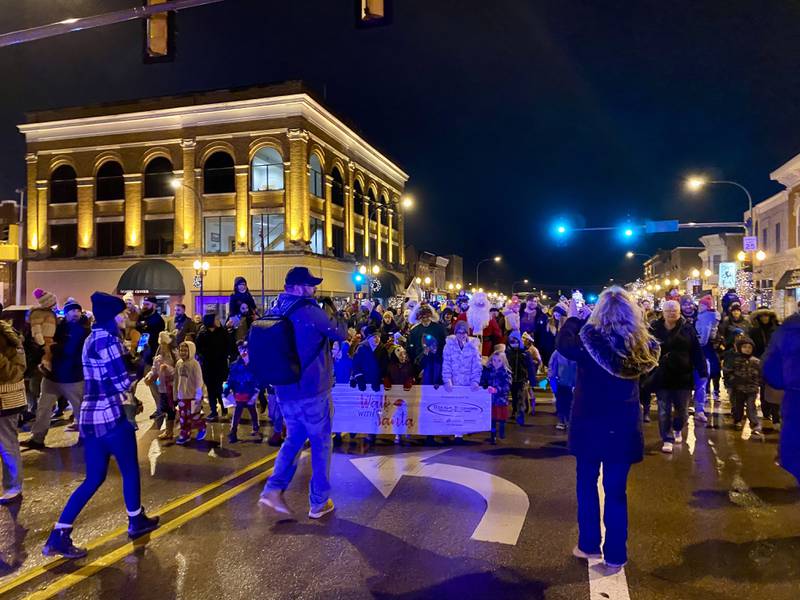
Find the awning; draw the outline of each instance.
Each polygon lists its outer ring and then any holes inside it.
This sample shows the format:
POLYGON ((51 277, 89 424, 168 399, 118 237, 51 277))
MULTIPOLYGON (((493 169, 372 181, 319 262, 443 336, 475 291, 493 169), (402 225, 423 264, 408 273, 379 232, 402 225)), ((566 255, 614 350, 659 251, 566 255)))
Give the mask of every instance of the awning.
POLYGON ((775 289, 800 289, 800 269, 790 269, 785 272, 775 286, 775 289))
POLYGON ((176 267, 167 261, 158 259, 140 261, 127 269, 120 278, 117 288, 119 295, 131 292, 138 295, 185 295, 185 289, 183 277, 176 267))
POLYGON ((372 296, 382 298, 391 298, 402 294, 402 289, 400 280, 392 273, 388 271, 381 271, 379 275, 372 277, 372 296))

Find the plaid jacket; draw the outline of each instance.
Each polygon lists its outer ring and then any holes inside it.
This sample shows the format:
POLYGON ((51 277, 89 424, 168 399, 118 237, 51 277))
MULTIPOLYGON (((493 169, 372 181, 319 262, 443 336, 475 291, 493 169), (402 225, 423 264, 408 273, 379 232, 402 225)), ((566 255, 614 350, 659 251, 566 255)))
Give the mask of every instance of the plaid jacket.
POLYGON ((88 437, 101 437, 107 434, 125 419, 123 405, 126 394, 131 389, 131 381, 128 375, 123 357, 123 346, 120 338, 101 328, 93 328, 84 345, 82 356, 84 379, 84 398, 80 408, 79 426, 82 435, 88 437))

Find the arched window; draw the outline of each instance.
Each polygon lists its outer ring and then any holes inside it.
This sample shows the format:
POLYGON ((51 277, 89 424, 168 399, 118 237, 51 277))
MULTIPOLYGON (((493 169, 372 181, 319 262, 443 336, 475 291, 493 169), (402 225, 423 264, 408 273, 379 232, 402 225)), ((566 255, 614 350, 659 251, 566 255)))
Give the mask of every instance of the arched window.
POLYGON ((368 207, 369 212, 368 212, 370 220, 373 221, 375 218, 376 198, 373 190, 369 189, 367 196, 369 202, 368 207))
POLYGON ((284 190, 284 166, 282 158, 279 152, 275 149, 266 145, 257 151, 252 161, 251 168, 251 191, 284 190))
POLYGON ((380 221, 382 225, 388 225, 388 213, 391 207, 387 196, 382 194, 380 206, 381 210, 381 214, 380 221))
POLYGON ((102 164, 97 172, 96 179, 96 200, 100 201, 109 200, 119 200, 125 198, 125 186, 122 166, 117 161, 109 161, 102 164))
POLYGON ((55 169, 51 174, 50 189, 50 204, 56 204, 77 202, 77 187, 76 172, 72 166, 65 164, 55 169))
POLYGON ((310 171, 309 176, 309 190, 312 195, 322 198, 324 196, 323 177, 321 164, 318 156, 312 152, 309 162, 310 171))
POLYGON ((331 199, 333 204, 342 207, 345 205, 345 198, 344 183, 342 175, 337 167, 334 167, 331 174, 332 178, 332 194, 331 199))
POLYGON ((208 194, 229 193, 235 192, 235 176, 234 161, 229 153, 222 151, 212 153, 205 162, 203 169, 204 193, 208 194))
POLYGON ((144 198, 157 198, 173 196, 175 191, 171 185, 171 182, 174 177, 172 163, 167 157, 159 156, 151 160, 145 168, 144 177, 144 198))
POLYGON ((353 209, 354 213, 358 215, 363 215, 364 201, 364 197, 362 188, 360 183, 357 179, 354 184, 354 188, 353 209))

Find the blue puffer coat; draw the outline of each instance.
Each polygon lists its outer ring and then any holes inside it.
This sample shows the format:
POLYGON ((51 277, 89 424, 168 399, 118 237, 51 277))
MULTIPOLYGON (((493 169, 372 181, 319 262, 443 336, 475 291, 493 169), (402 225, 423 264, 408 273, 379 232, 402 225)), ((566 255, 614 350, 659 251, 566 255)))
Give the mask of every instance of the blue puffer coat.
MULTIPOLYGON (((610 337, 574 317, 567 320, 561 328, 557 338, 557 350, 564 357, 577 363, 577 373, 569 433, 569 453, 578 457, 614 463, 635 463, 643 460, 644 445, 641 412, 639 401, 639 379, 656 365, 636 363, 629 355, 621 338, 617 336, 610 337)), ((655 357, 659 355, 658 343, 654 341, 652 349, 655 357)))
POLYGON ((800 314, 795 314, 788 318, 774 333, 763 359, 763 377, 771 387, 785 391, 782 406, 782 420, 779 451, 782 466, 800 482, 800 314))

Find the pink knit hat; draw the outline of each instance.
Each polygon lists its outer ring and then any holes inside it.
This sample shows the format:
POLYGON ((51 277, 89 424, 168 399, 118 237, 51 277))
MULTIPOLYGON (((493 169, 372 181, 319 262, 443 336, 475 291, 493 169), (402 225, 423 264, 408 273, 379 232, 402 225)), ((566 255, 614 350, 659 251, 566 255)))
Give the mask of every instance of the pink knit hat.
POLYGON ((34 289, 33 295, 38 302, 40 307, 46 309, 50 309, 54 307, 57 303, 57 298, 55 295, 40 288, 34 289))
POLYGON ((699 300, 699 304, 705 306, 707 310, 714 310, 714 301, 712 295, 705 295, 699 300))

